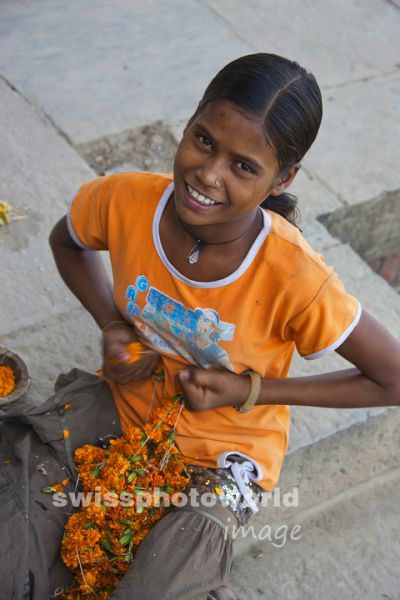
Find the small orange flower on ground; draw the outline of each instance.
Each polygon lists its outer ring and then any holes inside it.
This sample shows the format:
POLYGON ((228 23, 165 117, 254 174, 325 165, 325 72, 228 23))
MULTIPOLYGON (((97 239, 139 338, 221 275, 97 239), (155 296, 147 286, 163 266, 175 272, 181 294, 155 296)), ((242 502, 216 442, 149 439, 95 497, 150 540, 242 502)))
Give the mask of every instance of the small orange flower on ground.
POLYGON ((63 480, 59 483, 53 483, 50 487, 54 489, 56 491, 53 493, 57 492, 61 493, 64 489, 68 483, 69 479, 70 478, 68 478, 63 480))
POLYGON ((63 429, 63 435, 64 439, 67 439, 70 435, 70 431, 67 429, 63 429))
POLYGON ((71 406, 71 404, 69 403, 65 403, 63 406, 64 411, 67 411, 71 406))
POLYGON ((0 397, 5 397, 11 394, 14 390, 16 386, 15 375, 13 369, 9 366, 3 364, 0 368, 0 397))

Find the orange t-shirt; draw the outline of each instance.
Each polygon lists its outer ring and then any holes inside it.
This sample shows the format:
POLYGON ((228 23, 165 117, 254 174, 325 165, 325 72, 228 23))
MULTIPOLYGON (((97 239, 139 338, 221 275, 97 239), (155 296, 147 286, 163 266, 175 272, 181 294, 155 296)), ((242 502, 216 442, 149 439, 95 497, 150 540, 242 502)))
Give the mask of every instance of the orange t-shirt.
MULTIPOLYGON (((131 423, 142 425, 147 417, 149 402, 156 407, 162 398, 175 394, 175 373, 187 364, 228 369, 237 374, 252 368, 264 378, 287 377, 295 346, 304 358, 316 358, 339 346, 358 323, 361 311, 360 303, 345 291, 343 284, 331 267, 326 266, 322 256, 313 251, 297 229, 276 213, 263 210, 264 226, 240 267, 227 278, 211 282, 192 281, 179 273, 168 260, 160 243, 159 222, 165 206, 173 190, 172 177, 150 173, 124 173, 96 179, 83 185, 71 204, 68 216, 69 230, 74 240, 83 248, 109 251, 113 270, 115 303, 122 314, 132 321, 146 344, 161 354, 166 377, 164 384, 157 384, 155 398, 151 382, 140 380, 122 386, 109 380, 124 431, 131 423)), ((251 412, 243 414, 230 407, 195 413, 183 410, 178 424, 176 439, 178 448, 188 463, 215 466, 219 454, 228 451, 242 452, 258 462, 263 471, 263 478, 259 483, 265 490, 272 490, 278 479, 288 442, 291 409, 287 405, 255 406, 251 412)))

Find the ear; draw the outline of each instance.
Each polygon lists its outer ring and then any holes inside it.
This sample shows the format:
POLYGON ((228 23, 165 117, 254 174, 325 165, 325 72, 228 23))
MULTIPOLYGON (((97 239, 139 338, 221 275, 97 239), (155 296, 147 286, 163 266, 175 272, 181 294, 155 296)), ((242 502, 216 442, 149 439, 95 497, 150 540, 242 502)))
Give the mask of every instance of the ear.
POLYGON ((281 174, 277 179, 270 193, 273 196, 277 196, 283 193, 290 185, 294 179, 301 167, 301 163, 297 162, 290 168, 288 172, 281 174))

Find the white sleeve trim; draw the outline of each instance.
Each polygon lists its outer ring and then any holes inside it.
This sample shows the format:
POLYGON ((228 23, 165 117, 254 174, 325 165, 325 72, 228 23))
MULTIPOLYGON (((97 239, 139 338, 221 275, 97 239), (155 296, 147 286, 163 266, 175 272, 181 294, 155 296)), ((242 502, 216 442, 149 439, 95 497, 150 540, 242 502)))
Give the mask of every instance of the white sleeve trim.
POLYGON ((347 338, 358 324, 361 317, 362 311, 362 307, 359 302, 357 313, 355 318, 353 321, 346 329, 336 341, 329 346, 319 351, 309 355, 303 356, 304 359, 309 360, 313 360, 319 358, 332 351, 339 347, 347 338))
POLYGON ((68 205, 67 214, 67 225, 68 231, 71 237, 76 244, 81 248, 85 250, 91 250, 81 242, 75 232, 72 225, 70 213, 71 213, 72 201, 73 203, 74 198, 72 198, 69 203, 68 205))

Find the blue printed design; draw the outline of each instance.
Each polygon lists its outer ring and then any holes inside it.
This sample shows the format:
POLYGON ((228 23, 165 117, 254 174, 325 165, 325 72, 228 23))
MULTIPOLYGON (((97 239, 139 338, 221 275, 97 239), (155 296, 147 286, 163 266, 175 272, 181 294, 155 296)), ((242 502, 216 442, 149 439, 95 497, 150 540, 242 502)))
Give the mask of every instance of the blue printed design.
POLYGON ((135 287, 131 285, 129 285, 126 291, 125 295, 126 299, 132 302, 135 302, 137 295, 137 291, 135 287))
POLYGON ((128 302, 126 310, 127 314, 131 317, 140 316, 140 309, 138 305, 134 302, 128 302))
MULTIPOLYGON (((219 315, 215 310, 198 308, 194 310, 186 308, 179 302, 153 287, 150 287, 146 298, 146 302, 139 319, 135 320, 135 324, 142 334, 155 348, 167 353, 180 355, 192 363, 205 367, 220 366, 232 368, 227 352, 219 346, 219 341, 232 341, 235 329, 233 324, 221 321, 219 315)), ((136 304, 129 301, 127 311, 132 316, 138 316, 136 304)), ((135 285, 139 288, 139 277, 135 285)), ((140 281, 142 287, 144 282, 140 281)), ((127 292, 131 286, 127 287, 127 292)))
POLYGON ((138 292, 143 292, 148 290, 150 285, 148 278, 142 275, 138 277, 136 281, 136 288, 140 291, 138 292))

